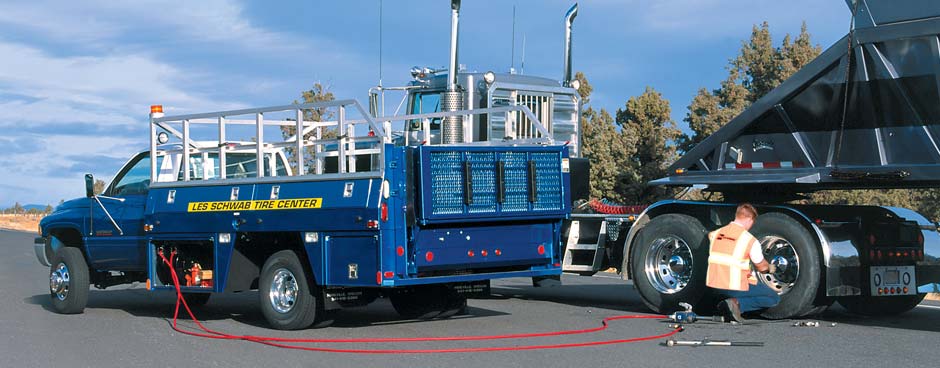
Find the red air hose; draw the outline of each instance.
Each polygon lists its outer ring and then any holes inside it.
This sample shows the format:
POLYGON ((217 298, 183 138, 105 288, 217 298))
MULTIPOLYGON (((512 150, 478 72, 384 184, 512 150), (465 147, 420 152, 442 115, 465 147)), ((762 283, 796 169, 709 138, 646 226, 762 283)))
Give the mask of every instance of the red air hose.
POLYGON ((640 214, 649 206, 643 205, 625 205, 609 204, 596 199, 591 199, 589 204, 594 211, 603 214, 621 215, 630 214, 640 214))
POLYGON ((196 318, 182 295, 178 276, 171 263, 177 252, 173 251, 168 260, 161 251, 157 253, 170 270, 177 296, 172 325, 172 329, 180 333, 192 336, 214 339, 241 340, 282 348, 321 352, 367 354, 410 354, 455 353, 534 350, 558 349, 629 343, 667 338, 680 332, 682 328, 676 328, 667 333, 650 336, 621 339, 593 341, 576 343, 462 348, 438 349, 348 349, 302 346, 289 344, 331 343, 335 344, 346 343, 373 343, 486 340, 515 339, 595 333, 607 329, 609 321, 629 319, 662 319, 667 317, 659 315, 623 315, 604 318, 601 326, 593 328, 553 331, 549 332, 516 334, 440 337, 378 338, 333 339, 309 339, 268 337, 245 335, 231 335, 207 328, 196 318), (191 319, 202 332, 196 332, 182 329, 177 324, 181 303, 191 319))

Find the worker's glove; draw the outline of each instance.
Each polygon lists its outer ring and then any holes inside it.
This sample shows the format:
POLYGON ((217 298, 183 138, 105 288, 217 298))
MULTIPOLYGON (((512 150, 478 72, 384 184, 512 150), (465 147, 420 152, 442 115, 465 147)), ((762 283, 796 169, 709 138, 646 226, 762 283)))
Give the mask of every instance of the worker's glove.
POLYGON ((768 269, 766 273, 769 274, 775 274, 777 270, 777 269, 776 265, 772 263, 768 263, 768 269))

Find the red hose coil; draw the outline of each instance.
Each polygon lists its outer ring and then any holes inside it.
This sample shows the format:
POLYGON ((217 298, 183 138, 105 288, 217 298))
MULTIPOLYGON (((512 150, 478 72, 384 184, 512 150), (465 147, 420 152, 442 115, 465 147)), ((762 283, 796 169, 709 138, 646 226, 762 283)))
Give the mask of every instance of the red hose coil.
POLYGON ((288 338, 228 334, 207 328, 196 318, 183 296, 180 288, 178 275, 172 265, 175 252, 167 259, 161 252, 157 253, 170 270, 177 296, 171 328, 180 333, 192 336, 212 339, 233 340, 242 340, 281 348, 320 352, 366 354, 410 354, 455 353, 559 349, 581 347, 620 344, 638 342, 667 338, 680 332, 682 328, 676 328, 664 334, 632 338, 556 344, 437 349, 344 349, 293 345, 289 343, 332 343, 336 344, 355 343, 425 342, 430 341, 462 341, 515 339, 595 333, 607 329, 609 321, 632 319, 662 319, 667 317, 660 315, 624 315, 607 317, 602 320, 602 325, 594 328, 565 330, 537 333, 440 337, 377 338, 333 339, 288 338), (202 332, 196 332, 182 329, 178 325, 178 319, 181 304, 191 319, 202 332))

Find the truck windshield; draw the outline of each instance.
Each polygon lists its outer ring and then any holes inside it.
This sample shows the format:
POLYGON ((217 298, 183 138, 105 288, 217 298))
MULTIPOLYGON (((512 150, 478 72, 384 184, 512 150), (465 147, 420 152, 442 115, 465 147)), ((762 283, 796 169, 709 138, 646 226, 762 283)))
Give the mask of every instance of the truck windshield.
MULTIPOLYGON (((130 163, 125 165, 125 169, 116 176, 111 186, 107 192, 108 196, 123 196, 137 194, 145 194, 149 188, 150 182, 150 163, 149 154, 143 153, 132 159, 130 163)), ((159 167, 162 163, 163 155, 157 158, 157 166, 159 167)))
MULTIPOLYGON (((440 92, 426 92, 424 93, 416 93, 413 100, 411 114, 419 114, 439 112, 441 111, 440 104, 440 92)), ((416 130, 420 129, 421 120, 413 120, 411 123, 411 130, 416 130)), ((431 124, 432 128, 439 128, 440 118, 431 119, 431 124)))

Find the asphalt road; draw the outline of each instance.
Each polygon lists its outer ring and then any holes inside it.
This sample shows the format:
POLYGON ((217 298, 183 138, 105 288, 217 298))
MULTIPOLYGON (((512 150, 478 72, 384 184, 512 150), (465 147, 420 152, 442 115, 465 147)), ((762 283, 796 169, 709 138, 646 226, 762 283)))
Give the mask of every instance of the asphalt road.
MULTIPOLYGON (((665 347, 658 341, 557 350, 417 355, 361 355, 285 350, 243 341, 221 341, 185 336, 171 330, 169 326, 174 300, 171 294, 146 292, 141 285, 92 291, 84 315, 58 315, 50 311, 47 270, 36 262, 32 247, 32 234, 0 230, 0 366, 7 367, 164 367, 304 366, 329 367, 622 367, 680 367, 687 366, 754 367, 836 367, 890 365, 897 367, 936 367, 940 361, 940 303, 926 302, 909 313, 897 317, 867 318, 848 314, 836 306, 821 317, 824 327, 792 327, 793 320, 773 323, 764 320, 745 325, 702 323, 690 325, 677 337, 687 340, 707 338, 766 342, 765 347, 665 347)), ((209 327, 229 333, 307 338, 405 337, 504 334, 595 327, 603 317, 626 314, 649 314, 631 285, 609 274, 592 277, 564 276, 563 285, 547 288, 533 288, 528 278, 494 281, 492 298, 470 300, 468 314, 445 320, 421 321, 400 320, 387 301, 381 300, 368 306, 340 311, 337 322, 331 327, 292 332, 269 330, 257 306, 257 292, 216 296, 197 314, 209 327)), ((323 345, 362 348, 445 348, 569 343, 662 334, 668 332, 667 323, 655 320, 613 321, 607 330, 596 334, 539 338, 527 341, 425 342, 415 344, 323 345)))

